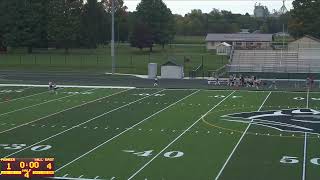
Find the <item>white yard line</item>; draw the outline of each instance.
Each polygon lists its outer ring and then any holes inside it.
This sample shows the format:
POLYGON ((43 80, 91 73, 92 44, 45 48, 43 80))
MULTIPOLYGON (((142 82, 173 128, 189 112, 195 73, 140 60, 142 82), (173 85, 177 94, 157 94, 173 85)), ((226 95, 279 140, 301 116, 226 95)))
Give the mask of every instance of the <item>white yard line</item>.
POLYGON ((309 108, 309 89, 308 87, 307 94, 307 103, 306 108, 309 108))
MULTIPOLYGON (((4 113, 0 114, 0 117, 5 115, 10 114, 23 110, 38 106, 52 102, 63 99, 77 95, 79 94, 70 94, 72 95, 65 96, 58 98, 47 101, 40 103, 25 107, 11 111, 4 113)), ((84 92, 86 92, 95 90, 96 89, 92 89, 90 90, 84 92)))
POLYGON ((307 179, 305 178, 306 176, 306 165, 307 151, 307 136, 308 136, 307 132, 305 132, 304 145, 304 154, 303 165, 302 180, 303 180, 307 179))
MULTIPOLYGON (((303 134, 305 135, 304 140, 304 154, 303 165, 302 176, 302 180, 305 180, 306 174, 306 166, 307 150, 307 139, 308 133, 306 132, 303 134)), ((309 108, 309 89, 308 87, 307 94, 307 103, 306 108, 309 108)))
POLYGON ((93 179, 87 178, 81 178, 77 177, 79 178, 64 177, 50 177, 50 179, 54 179, 69 180, 104 180, 102 179, 97 179, 95 178, 96 179, 91 178, 93 179))
POLYGON ((61 167, 57 169, 56 168, 56 173, 57 172, 69 165, 77 161, 87 155, 99 148, 103 146, 108 143, 114 139, 118 137, 135 127, 141 124, 151 118, 164 111, 177 104, 193 95, 199 92, 201 90, 197 90, 197 91, 192 93, 187 96, 186 96, 164 108, 160 110, 146 118, 139 122, 129 128, 128 128, 117 135, 104 142, 92 149, 85 153, 73 160, 69 162, 61 167))
MULTIPOLYGON (((111 89, 132 89, 136 87, 131 87, 115 86, 89 86, 73 85, 58 85, 58 87, 73 88, 71 87, 78 88, 94 88, 98 89, 96 88, 111 89)), ((25 84, 0 84, 0 87, 11 87, 9 86, 16 87, 48 87, 48 85, 41 85, 25 84)))
MULTIPOLYGON (((236 150, 242 141, 242 140, 246 134, 251 125, 253 121, 253 118, 251 121, 244 132, 243 133, 238 142, 227 159, 225 162, 223 166, 216 177, 215 180, 218 180, 225 168, 228 163, 236 150)), ((258 111, 260 111, 267 100, 268 99, 272 92, 270 92, 265 99, 259 108, 258 111)))
POLYGON ((133 178, 147 166, 155 159, 160 155, 169 147, 178 140, 188 131, 196 124, 202 119, 206 116, 213 110, 217 107, 223 102, 231 96, 235 91, 234 91, 231 93, 222 100, 208 111, 203 115, 196 121, 190 126, 185 130, 177 137, 172 141, 157 154, 145 164, 132 175, 127 179, 130 180, 133 178))
POLYGON ((73 127, 70 128, 60 132, 56 134, 42 140, 29 146, 24 148, 20 150, 10 154, 4 157, 9 157, 25 150, 41 143, 48 140, 65 133, 71 130, 80 126, 88 123, 94 120, 104 116, 120 109, 130 105, 134 103, 138 102, 149 97, 153 95, 161 92, 165 90, 164 89, 159 91, 158 91, 152 94, 139 99, 121 106, 109 111, 97 116, 90 119, 86 121, 73 126, 73 127))
POLYGON ((20 125, 6 130, 0 132, 0 134, 16 129, 23 126, 28 125, 30 124, 41 120, 58 114, 74 109, 91 103, 107 98, 130 90, 132 89, 126 89, 128 90, 119 91, 121 92, 114 93, 110 95, 102 97, 98 99, 93 100, 79 105, 71 107, 55 113, 42 117, 37 119, 20 125))
MULTIPOLYGON (((42 94, 47 93, 48 93, 47 89, 46 91, 34 94, 26 96, 24 96, 22 97, 9 100, 9 102, 10 102, 23 99, 31 97, 42 94)), ((3 103, 8 103, 5 101, 1 101, 0 104, 3 103)))

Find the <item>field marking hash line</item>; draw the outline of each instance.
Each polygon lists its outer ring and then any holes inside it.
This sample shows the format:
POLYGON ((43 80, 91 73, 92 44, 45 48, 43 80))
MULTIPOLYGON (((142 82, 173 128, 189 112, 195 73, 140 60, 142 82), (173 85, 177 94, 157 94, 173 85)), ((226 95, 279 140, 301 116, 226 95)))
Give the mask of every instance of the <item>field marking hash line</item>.
MULTIPOLYGON (((33 94, 27 96, 19 97, 21 98, 16 98, 9 100, 9 102, 10 102, 23 99, 31 97, 42 94, 47 93, 49 92, 46 90, 44 91, 39 93, 33 94)), ((7 101, 1 101, 0 104, 2 103, 6 103, 7 101)))
MULTIPOLYGON (((17 89, 18 90, 25 90, 30 89, 35 87, 25 87, 27 88, 17 89)), ((6 92, 1 92, 0 95, 6 94, 6 92)), ((1 91, 6 91, 6 89, 2 89, 4 90, 0 90, 1 91)), ((15 92, 11 92, 9 93, 13 93, 15 92)), ((21 86, 16 86, 19 87, 21 86)), ((17 90, 12 90, 15 91, 17 90)), ((21 87, 23 87, 22 85, 21 87)))
POLYGON ((71 161, 57 169, 56 168, 56 172, 60 171, 62 169, 78 160, 94 151, 99 148, 116 138, 120 136, 128 131, 133 128, 141 124, 147 120, 164 111, 177 104, 193 95, 199 92, 201 90, 198 90, 192 93, 187 96, 184 97, 177 101, 162 109, 158 111, 144 119, 130 127, 115 136, 104 142, 92 149, 83 154, 77 158, 71 161))
POLYGON ((145 164, 132 175, 127 179, 130 180, 133 178, 147 166, 155 159, 161 154, 169 147, 178 140, 187 132, 202 119, 223 102, 227 99, 233 94, 236 92, 234 91, 232 92, 217 104, 208 111, 197 120, 190 126, 185 130, 177 137, 172 141, 157 154, 145 164))
MULTIPOLYGON (((242 140, 246 134, 251 125, 253 121, 253 118, 245 130, 237 143, 227 159, 219 172, 215 179, 216 180, 218 180, 226 166, 235 152, 238 147, 242 141, 242 140)), ((271 94, 272 92, 271 90, 259 108, 258 111, 260 111, 271 94)))
MULTIPOLYGON (((51 99, 51 100, 36 104, 29 106, 24 107, 22 108, 7 112, 0 114, 0 116, 4 116, 5 115, 14 113, 20 111, 34 107, 39 106, 43 104, 49 103, 55 101, 70 97, 78 94, 73 94, 71 95, 65 96, 55 99, 51 99)), ((93 89, 92 89, 90 90, 95 90, 93 89)))
POLYGON ((304 154, 303 165, 302 180, 305 180, 306 174, 306 160, 307 156, 306 158, 307 154, 307 136, 308 136, 307 132, 305 132, 304 145, 304 154))
POLYGON ((3 131, 0 131, 0 134, 13 130, 26 125, 39 121, 43 119, 45 119, 52 116, 65 112, 76 108, 81 107, 88 104, 98 101, 103 99, 108 98, 112 96, 120 94, 128 91, 132 89, 129 89, 121 91, 105 96, 102 97, 85 103, 68 108, 61 111, 56 112, 43 117, 37 119, 23 124, 17 126, 3 131))
MULTIPOLYGON (((18 109, 4 113, 0 114, 0 117, 5 115, 14 113, 20 111, 34 107, 38 106, 52 102, 56 101, 70 97, 77 95, 79 94, 72 94, 70 95, 65 96, 58 98, 54 99, 40 103, 29 106, 28 106, 18 109)), ((91 89, 87 91, 83 91, 85 92, 92 91, 96 89, 91 89)))
POLYGON ((153 95, 161 92, 165 90, 163 89, 161 90, 156 92, 152 94, 139 99, 131 102, 129 103, 116 108, 104 113, 94 117, 86 121, 73 126, 73 127, 70 128, 60 132, 56 134, 42 140, 29 146, 19 150, 4 157, 5 158, 7 158, 18 153, 30 148, 43 142, 48 140, 65 133, 75 128, 88 123, 94 120, 104 116, 117 110, 130 105, 152 96, 153 95))

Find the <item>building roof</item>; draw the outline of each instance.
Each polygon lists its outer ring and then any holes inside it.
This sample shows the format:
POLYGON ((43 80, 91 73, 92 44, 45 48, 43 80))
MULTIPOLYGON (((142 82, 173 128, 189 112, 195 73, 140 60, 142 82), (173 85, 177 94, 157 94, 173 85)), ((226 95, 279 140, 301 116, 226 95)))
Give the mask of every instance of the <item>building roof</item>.
POLYGON ((273 35, 277 36, 290 36, 290 34, 285 32, 278 32, 273 35))
POLYGON ((320 42, 320 39, 317 38, 313 36, 307 35, 303 36, 309 38, 318 42, 320 42))
POLYGON ((223 34, 217 33, 219 34, 208 34, 206 38, 206 41, 226 41, 230 41, 235 42, 233 41, 251 42, 272 42, 272 38, 273 34, 243 34, 239 33, 231 34, 223 34))
POLYGON ((289 43, 294 43, 299 41, 300 39, 304 38, 308 38, 313 40, 317 42, 320 42, 320 39, 317 38, 313 36, 309 35, 305 35, 305 36, 299 38, 289 43))
POLYGON ((225 42, 221 43, 218 45, 216 46, 221 46, 230 47, 231 45, 225 42))
POLYGON ((182 66, 178 64, 170 60, 170 61, 165 62, 167 63, 162 64, 162 66, 182 66))

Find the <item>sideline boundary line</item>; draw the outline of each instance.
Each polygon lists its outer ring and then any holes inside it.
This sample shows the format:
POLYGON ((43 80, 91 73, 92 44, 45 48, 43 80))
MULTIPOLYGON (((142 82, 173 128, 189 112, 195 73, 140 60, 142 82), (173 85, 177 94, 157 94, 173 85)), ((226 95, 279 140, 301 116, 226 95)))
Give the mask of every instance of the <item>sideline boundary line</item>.
MULTIPOLYGON (((133 87, 127 86, 129 87, 121 86, 89 86, 73 85, 58 85, 58 87, 71 88, 97 88, 95 89, 102 88, 119 89, 132 89, 137 87, 133 87)), ((16 87, 48 87, 48 85, 40 85, 24 84, 0 84, 0 87, 5 87, 9 86, 16 87)))
MULTIPOLYGON (((230 160, 236 150, 240 144, 242 140, 246 134, 251 125, 254 120, 253 118, 251 121, 244 132, 243 133, 238 142, 227 159, 219 172, 215 179, 216 180, 218 180, 226 166, 230 160)), ((259 108, 258 111, 260 111, 267 100, 271 94, 273 92, 269 92, 269 93, 259 108)))
POLYGON ((116 138, 130 130, 135 127, 139 125, 149 119, 162 112, 177 104, 182 101, 199 92, 201 90, 198 90, 184 97, 177 101, 162 109, 151 115, 146 118, 135 124, 129 128, 123 131, 117 135, 111 138, 104 142, 87 152, 83 154, 77 158, 73 160, 68 163, 57 169, 56 168, 56 172, 60 171, 60 170, 69 165, 85 156, 99 148, 104 145, 116 138))
POLYGON ((113 109, 101 114, 90 119, 86 121, 72 126, 72 127, 60 132, 42 140, 35 143, 29 146, 19 150, 15 152, 5 156, 4 158, 7 158, 18 153, 30 148, 43 142, 48 140, 65 133, 74 129, 75 128, 80 127, 80 126, 88 123, 94 120, 104 116, 120 109, 135 103, 152 96, 153 95, 161 92, 165 90, 163 89, 161 90, 144 97, 131 102, 113 109))
POLYGON ((132 175, 127 179, 130 180, 133 178, 147 166, 155 159, 161 154, 169 147, 178 140, 187 132, 202 119, 206 116, 213 110, 217 107, 223 102, 227 99, 233 94, 237 91, 234 91, 232 92, 222 100, 219 102, 208 111, 192 124, 177 137, 172 141, 157 154, 150 160, 146 163, 132 175))
MULTIPOLYGON (((131 89, 135 88, 140 89, 156 89, 158 88, 146 87, 142 87, 122 86, 93 86, 87 85, 89 86, 77 85, 58 85, 58 87, 73 88, 91 88, 108 89, 106 88, 115 89, 131 89)), ((215 89, 197 88, 199 89, 193 88, 188 88, 190 89, 184 88, 163 88, 161 89, 170 90, 191 90, 195 91, 199 90, 206 91, 234 91, 234 89, 215 89)), ((48 87, 48 85, 44 85, 26 84, 0 84, 0 87, 11 87, 9 86, 16 87, 48 87)), ((252 90, 243 89, 239 89, 236 91, 241 92, 270 92, 270 90, 266 89, 258 90, 250 89, 252 90)), ((271 92, 277 92, 296 93, 305 93, 305 91, 285 91, 277 90, 271 92)), ((316 93, 318 92, 313 92, 316 93)))
POLYGON ((128 91, 132 89, 128 89, 126 90, 121 91, 105 96, 104 96, 100 98, 84 103, 68 108, 54 113, 50 114, 46 116, 44 116, 35 120, 25 123, 9 129, 2 131, 0 131, 0 134, 2 134, 9 131, 13 130, 26 125, 39 121, 43 119, 45 119, 52 116, 65 112, 76 108, 81 107, 86 105, 103 99, 108 98, 112 96, 120 94, 128 91))

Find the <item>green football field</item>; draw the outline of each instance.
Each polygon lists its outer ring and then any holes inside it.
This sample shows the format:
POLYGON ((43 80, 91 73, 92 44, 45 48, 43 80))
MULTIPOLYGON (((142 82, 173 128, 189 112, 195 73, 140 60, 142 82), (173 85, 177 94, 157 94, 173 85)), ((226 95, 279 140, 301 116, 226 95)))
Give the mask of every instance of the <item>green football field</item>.
POLYGON ((118 180, 132 179, 139 180, 255 180, 320 180, 320 112, 316 111, 320 108, 320 92, 285 92, 213 90, 165 89, 116 88, 107 87, 103 88, 89 87, 67 87, 61 88, 55 93, 48 91, 47 87, 9 86, 1 86, 0 91, 0 157, 34 158, 55 157, 55 179, 95 179, 118 180))

